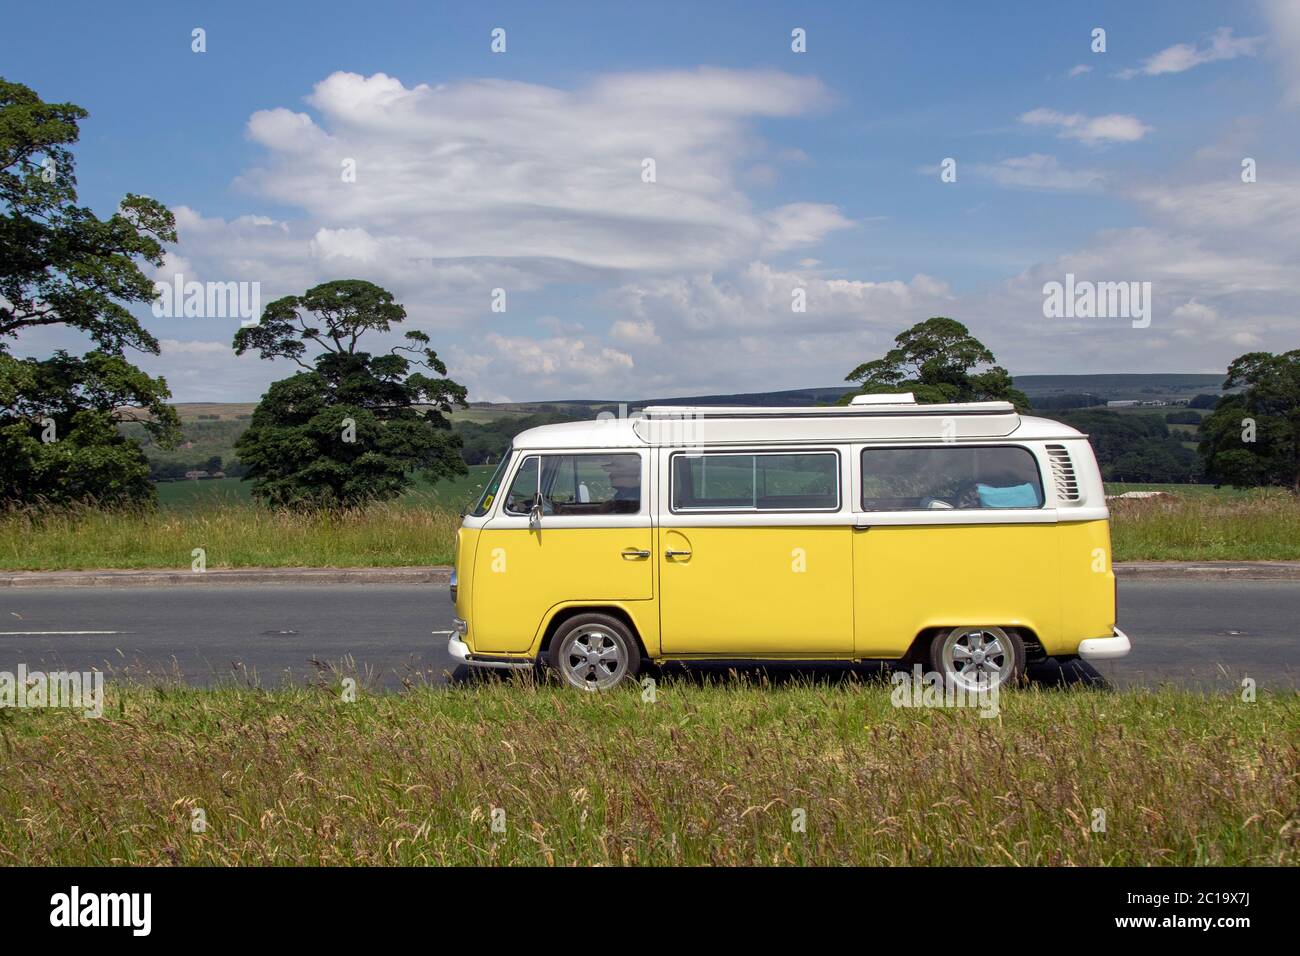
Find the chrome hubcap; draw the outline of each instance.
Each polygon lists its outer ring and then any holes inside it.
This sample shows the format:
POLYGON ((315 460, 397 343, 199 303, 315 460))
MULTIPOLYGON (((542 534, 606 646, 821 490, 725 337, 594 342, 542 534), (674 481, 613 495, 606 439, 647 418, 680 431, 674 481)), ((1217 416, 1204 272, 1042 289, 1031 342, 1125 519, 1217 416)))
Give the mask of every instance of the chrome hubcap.
POLYGON ((942 666, 946 677, 971 690, 986 690, 999 685, 1010 676, 1014 663, 1013 655, 1007 635, 999 627, 955 628, 944 641, 942 666))
POLYGON ((565 677, 572 685, 589 690, 600 690, 614 685, 622 678, 627 668, 627 661, 620 644, 606 629, 595 626, 580 629, 567 637, 561 650, 560 663, 565 677))

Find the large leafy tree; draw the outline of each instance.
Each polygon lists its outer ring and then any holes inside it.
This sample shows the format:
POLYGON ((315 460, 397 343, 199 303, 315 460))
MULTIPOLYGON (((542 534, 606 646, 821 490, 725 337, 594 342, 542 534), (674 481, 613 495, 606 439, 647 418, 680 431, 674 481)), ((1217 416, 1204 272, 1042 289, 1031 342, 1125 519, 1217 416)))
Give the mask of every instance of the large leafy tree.
POLYGON ((1199 481, 1201 477, 1201 463, 1195 451, 1184 446, 1179 436, 1172 432, 1162 417, 1155 414, 1120 414, 1100 408, 1053 412, 1053 417, 1087 434, 1104 478, 1109 481, 1184 483, 1199 481))
POLYGON ((238 355, 253 349, 266 359, 290 359, 305 370, 271 385, 235 446, 258 498, 274 505, 301 507, 335 507, 394 497, 410 486, 415 471, 422 471, 435 480, 467 472, 459 451, 461 443, 445 414, 465 406, 466 389, 447 377, 447 370, 422 331, 407 331, 405 344, 378 355, 356 350, 360 337, 367 332, 386 332, 406 318, 405 310, 388 291, 364 280, 338 280, 319 285, 298 296, 287 296, 268 304, 258 325, 238 330, 233 341, 238 355))
POLYGON ((1205 473, 1211 481, 1242 487, 1265 485, 1285 486, 1300 495, 1300 349, 1282 353, 1252 352, 1240 356, 1229 365, 1223 389, 1241 389, 1219 399, 1212 413, 1201 422, 1199 451, 1205 462, 1205 473))
POLYGON ((141 417, 157 442, 168 447, 179 437, 179 422, 164 379, 147 376, 124 358, 127 348, 157 355, 159 344, 131 313, 128 305, 152 300, 153 284, 141 270, 141 264, 162 265, 163 243, 176 241, 173 215, 155 200, 128 193, 113 216, 103 220, 78 203, 73 152, 86 111, 74 105, 46 103, 28 87, 0 79, 0 491, 6 503, 58 503, 88 499, 110 504, 152 500, 147 464, 138 444, 123 437, 115 425, 124 417, 141 417), (10 348, 26 329, 65 326, 84 334, 96 347, 79 358, 61 350, 48 360, 17 359, 10 348))
POLYGON ((1024 411, 1030 403, 1024 393, 1014 388, 1010 374, 997 364, 993 353, 961 323, 948 317, 933 317, 900 333, 895 339, 895 346, 881 358, 861 364, 846 376, 846 381, 860 383, 859 391, 845 396, 841 403, 848 403, 854 394, 912 391, 920 403, 932 403, 1001 400, 1009 401, 1024 411))

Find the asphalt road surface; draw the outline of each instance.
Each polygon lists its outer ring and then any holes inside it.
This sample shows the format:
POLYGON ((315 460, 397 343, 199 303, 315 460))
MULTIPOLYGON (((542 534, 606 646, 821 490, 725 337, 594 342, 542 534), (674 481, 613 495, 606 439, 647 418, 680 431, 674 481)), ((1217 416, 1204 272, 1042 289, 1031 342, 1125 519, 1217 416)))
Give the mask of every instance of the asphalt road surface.
MULTIPOLYGON (((265 687, 329 678, 337 670, 358 676, 365 687, 395 689, 407 682, 443 682, 453 664, 445 649, 452 611, 446 586, 361 584, 322 586, 195 586, 9 589, 0 596, 0 671, 15 672, 20 662, 30 670, 86 670, 93 667, 142 680, 177 679, 196 685, 256 683, 265 687)), ((1117 687, 1169 683, 1227 690, 1249 677, 1261 688, 1296 689, 1300 683, 1300 582, 1249 580, 1162 581, 1132 580, 1120 582, 1120 626, 1133 638, 1133 653, 1121 661, 1036 668, 1030 675, 1040 682, 1083 680, 1117 687)), ((791 675, 840 679, 851 667, 765 668, 776 679, 791 675)), ((694 667, 681 671, 689 675, 714 674, 726 669, 694 667)))

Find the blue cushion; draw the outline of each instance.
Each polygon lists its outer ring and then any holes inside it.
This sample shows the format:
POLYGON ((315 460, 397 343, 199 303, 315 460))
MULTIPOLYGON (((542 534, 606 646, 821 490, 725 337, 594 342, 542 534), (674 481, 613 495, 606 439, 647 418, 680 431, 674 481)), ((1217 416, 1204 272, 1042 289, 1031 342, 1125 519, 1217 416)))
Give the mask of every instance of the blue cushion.
POLYGON ((976 485, 982 508, 1019 508, 1038 507, 1040 503, 1036 489, 1030 482, 1006 487, 1000 487, 981 484, 976 485))

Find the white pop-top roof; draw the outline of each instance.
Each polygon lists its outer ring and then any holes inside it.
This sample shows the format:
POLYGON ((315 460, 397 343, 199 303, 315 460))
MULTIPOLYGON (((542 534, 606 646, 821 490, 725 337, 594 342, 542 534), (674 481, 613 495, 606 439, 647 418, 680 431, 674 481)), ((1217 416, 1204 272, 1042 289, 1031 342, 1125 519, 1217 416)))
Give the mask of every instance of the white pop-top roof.
POLYGON ((647 447, 654 446, 749 445, 827 443, 878 441, 969 441, 1014 437, 1019 440, 1065 440, 1086 437, 1068 425, 1046 419, 1019 415, 1009 402, 989 402, 920 405, 900 399, 905 396, 862 396, 874 399, 889 398, 889 402, 870 401, 847 406, 809 407, 653 406, 624 418, 608 417, 594 420, 541 426, 519 433, 513 444, 516 449, 647 447))

